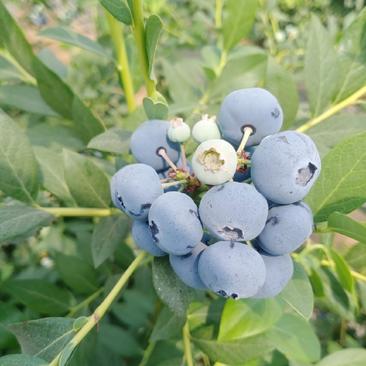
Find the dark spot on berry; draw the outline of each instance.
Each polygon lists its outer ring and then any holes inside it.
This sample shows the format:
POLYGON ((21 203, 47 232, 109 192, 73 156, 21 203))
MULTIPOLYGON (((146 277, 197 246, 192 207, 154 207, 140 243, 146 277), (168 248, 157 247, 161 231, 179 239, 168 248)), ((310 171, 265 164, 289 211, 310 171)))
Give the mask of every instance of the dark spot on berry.
POLYGON ((217 293, 218 294, 221 296, 225 297, 226 299, 228 297, 227 293, 223 290, 218 290, 217 293))
POLYGON ((277 108, 275 108, 271 113, 272 117, 277 119, 280 115, 280 110, 277 108))
POLYGON ((191 245, 187 245, 186 248, 188 249, 192 249, 195 247, 191 245))
POLYGON ((277 225, 279 222, 279 218, 277 216, 273 216, 269 218, 268 218, 266 222, 266 224, 270 224, 269 223, 273 226, 277 225))
POLYGON ((230 248, 233 249, 235 245, 235 243, 236 242, 232 241, 230 243, 230 248))
POLYGON ((116 196, 117 200, 120 204, 123 209, 125 210, 126 208, 123 201, 122 197, 116 192, 116 196))
POLYGON ((301 186, 306 186, 311 180, 312 179, 317 168, 315 165, 310 162, 309 162, 307 166, 298 170, 298 174, 296 178, 296 184, 300 185, 301 186))
POLYGON ((218 186, 219 187, 215 190, 218 192, 224 190, 225 186, 223 183, 222 185, 218 186))
POLYGON ((150 208, 152 204, 150 203, 146 203, 141 205, 141 209, 142 211, 147 209, 151 209, 150 208))
POLYGON ((232 293, 231 296, 231 298, 235 300, 236 299, 238 298, 238 294, 234 293, 232 293))
POLYGON ((159 242, 159 239, 157 237, 157 233, 158 235, 159 231, 158 227, 154 221, 151 221, 151 223, 149 225, 153 240, 155 241, 153 242, 159 242))
POLYGON ((243 239, 243 232, 241 229, 237 228, 230 227, 228 226, 224 226, 221 231, 219 231, 220 234, 224 234, 225 238, 229 240, 238 240, 243 239))
POLYGON ((289 144, 289 143, 288 139, 284 136, 280 136, 279 138, 278 136, 278 140, 279 140, 287 144, 289 144))
POLYGON ((190 258, 188 257, 192 256, 192 252, 189 253, 182 256, 180 257, 182 258, 186 259, 184 258, 190 258))
POLYGON ((198 214, 195 210, 191 209, 189 209, 189 213, 193 215, 198 218, 198 214))

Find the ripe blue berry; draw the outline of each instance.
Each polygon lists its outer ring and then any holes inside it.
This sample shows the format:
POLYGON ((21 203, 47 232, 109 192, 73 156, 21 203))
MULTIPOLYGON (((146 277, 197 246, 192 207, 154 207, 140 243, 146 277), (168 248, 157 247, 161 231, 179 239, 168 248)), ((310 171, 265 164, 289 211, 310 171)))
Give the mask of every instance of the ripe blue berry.
POLYGON ((251 297, 256 294, 265 281, 265 266, 262 258, 257 251, 242 243, 225 241, 220 241, 211 245, 201 254, 198 265, 199 276, 204 284, 210 289, 220 295, 226 297, 230 297, 234 299, 251 297))
POLYGON ((191 198, 186 194, 178 192, 167 192, 154 201, 149 213, 149 223, 154 241, 160 248, 170 254, 179 255, 185 255, 192 251, 195 246, 200 242, 203 235, 203 229, 199 219, 197 207, 191 198))
POLYGON ((198 243, 191 253, 189 253, 183 256, 170 255, 169 257, 171 265, 174 271, 181 280, 187 285, 193 288, 198 289, 205 289, 206 287, 201 280, 198 273, 198 263, 201 253, 208 247, 202 243, 198 243))
POLYGON ((304 134, 293 131, 285 131, 266 137, 256 149, 251 160, 251 177, 254 184, 258 190, 268 199, 279 204, 287 204, 296 202, 302 200, 306 195, 314 184, 320 173, 321 165, 319 154, 315 145, 311 138, 304 134))
POLYGON ((243 128, 247 126, 252 127, 254 130, 248 141, 247 146, 259 144, 264 137, 279 131, 282 125, 283 119, 283 112, 277 100, 271 93, 264 89, 258 88, 248 88, 234 91, 225 97, 220 109, 218 120, 223 137, 238 147, 243 135, 243 128))
POLYGON ((159 176, 153 168, 145 164, 132 164, 124 167, 115 173, 111 180, 111 197, 115 206, 125 212, 126 214, 135 219, 146 219, 149 210, 153 202, 158 197, 164 193, 160 181, 159 176))
POLYGON ((160 148, 164 149, 171 160, 175 163, 178 161, 180 154, 180 147, 178 143, 175 143, 169 140, 167 135, 170 124, 168 121, 158 120, 150 120, 141 124, 132 135, 131 138, 130 148, 133 155, 137 161, 151 166, 158 171, 163 170, 168 168, 168 165, 162 157, 157 154, 160 148))
POLYGON ((158 247, 153 240, 152 236, 148 222, 138 220, 134 220, 132 227, 132 236, 137 246, 141 249, 145 251, 154 256, 163 256, 167 254, 158 247))
POLYGON ((311 209, 303 202, 294 204, 277 206, 270 208, 266 224, 259 237, 258 245, 266 252, 273 255, 281 255, 293 252, 303 244, 305 240, 309 238, 313 230, 313 218, 311 209))
POLYGON ((266 270, 266 275, 264 284, 254 296, 254 298, 268 298, 273 297, 279 294, 285 287, 288 283, 292 277, 294 268, 292 259, 289 254, 278 256, 272 256, 263 252, 259 252, 264 262, 266 270))
POLYGON ((210 189, 203 197, 199 206, 199 213, 204 227, 208 229, 211 234, 222 240, 232 240, 239 241, 250 240, 258 236, 263 229, 268 215, 268 204, 264 197, 256 190, 254 186, 245 183, 229 182, 220 186, 216 186, 210 189))

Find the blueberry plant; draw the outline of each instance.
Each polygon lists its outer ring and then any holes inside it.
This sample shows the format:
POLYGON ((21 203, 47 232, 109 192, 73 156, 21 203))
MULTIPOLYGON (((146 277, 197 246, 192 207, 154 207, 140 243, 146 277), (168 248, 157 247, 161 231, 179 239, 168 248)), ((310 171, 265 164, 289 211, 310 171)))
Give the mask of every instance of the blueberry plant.
MULTIPOLYGON (((81 1, 75 12, 84 12, 96 29, 96 41, 72 30, 67 24, 48 26, 44 13, 31 14, 41 41, 30 43, 23 17, 18 14, 19 2, 0 1, 0 366, 62 366, 107 365, 174 366, 178 365, 251 366, 357 366, 366 365, 366 261, 366 227, 364 222, 366 195, 366 109, 366 12, 361 1, 332 8, 334 15, 319 2, 218 0, 214 1, 117 0, 81 1), (43 44, 46 40, 54 45, 71 59, 67 66, 43 44)), ((42 1, 48 15, 56 2, 42 1)))

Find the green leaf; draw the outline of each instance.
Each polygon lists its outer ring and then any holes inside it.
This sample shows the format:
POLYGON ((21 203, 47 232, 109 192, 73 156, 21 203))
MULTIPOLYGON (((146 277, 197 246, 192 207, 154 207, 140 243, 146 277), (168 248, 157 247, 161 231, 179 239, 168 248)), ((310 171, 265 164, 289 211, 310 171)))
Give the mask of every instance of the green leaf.
POLYGON ((127 216, 121 215, 103 218, 102 218, 97 225, 95 225, 93 233, 91 247, 94 265, 97 268, 116 251, 117 246, 121 244, 123 240, 126 235, 129 228, 127 216))
POLYGON ((366 133, 361 133, 341 142, 326 155, 322 162, 322 171, 319 178, 314 186, 305 200, 311 207, 315 216, 314 219, 317 222, 325 221, 332 212, 337 211, 344 213, 348 213, 361 206, 366 200, 366 133))
POLYGON ((20 200, 28 202, 34 202, 38 192, 40 179, 39 168, 30 144, 25 134, 5 113, 0 110, 0 169, 1 173, 0 178, 0 190, 6 194, 20 200))
POLYGON ((100 44, 85 36, 63 27, 50 27, 42 30, 39 34, 41 36, 60 41, 64 43, 69 44, 76 46, 80 48, 96 54, 100 56, 110 58, 107 52, 100 44))
POLYGON ((360 223, 345 215, 338 212, 333 212, 328 219, 328 226, 331 230, 347 236, 356 240, 361 241, 366 241, 366 226, 360 223))
POLYGON ((32 310, 41 313, 39 314, 60 315, 65 313, 69 310, 72 298, 68 291, 60 288, 55 285, 44 280, 36 279, 20 279, 16 280, 11 280, 4 285, 4 290, 12 295, 21 303, 28 307, 32 310))
POLYGON ((274 348, 270 339, 266 333, 258 335, 230 341, 223 341, 207 340, 203 338, 192 338, 192 340, 198 348, 199 348, 214 361, 218 361, 224 363, 236 365, 237 364, 242 364, 257 358, 262 357, 273 350, 274 348))
POLYGON ((324 290, 324 288, 321 277, 319 275, 316 270, 312 269, 309 275, 309 279, 311 283, 314 293, 315 296, 318 297, 323 297, 325 293, 324 290))
POLYGON ((164 257, 159 258, 154 258, 153 267, 153 282, 156 292, 163 302, 176 314, 181 317, 185 317, 189 305, 193 300, 197 299, 197 292, 184 284, 175 274, 171 268, 168 258, 164 257))
POLYGON ((278 321, 282 314, 282 309, 278 302, 274 299, 252 300, 253 299, 235 301, 230 299, 227 300, 222 314, 218 339, 221 341, 247 337, 259 334, 269 329, 278 321))
POLYGON ((151 98, 147 97, 145 97, 143 101, 143 104, 146 115, 148 119, 160 119, 164 120, 167 118, 168 114, 168 106, 164 103, 160 101, 154 102, 151 98))
POLYGON ((279 65, 271 58, 268 59, 266 78, 265 81, 265 88, 275 95, 279 102, 283 110, 284 120, 282 128, 284 130, 288 129, 293 123, 295 119, 297 112, 299 104, 299 98, 297 90, 296 84, 290 72, 285 69, 279 65))
POLYGON ((316 366, 364 366, 366 363, 366 350, 361 348, 350 348, 348 349, 344 349, 333 353, 327 356, 318 363, 317 362, 316 366))
POLYGON ((88 145, 88 148, 110 153, 121 154, 127 153, 129 150, 131 132, 125 130, 121 128, 115 127, 108 130, 98 135, 91 139, 88 145))
POLYGON ((22 80, 23 76, 20 71, 14 64, 4 57, 0 55, 0 80, 5 81, 15 81, 22 80))
POLYGON ((53 216, 44 211, 24 206, 9 206, 9 207, 0 207, 0 243, 10 241, 19 238, 27 237, 33 235, 35 231, 44 226, 48 226, 53 219, 53 216))
MULTIPOLYGON (((357 243, 356 245, 352 246, 348 252, 346 253, 345 258, 347 262, 352 268, 361 273, 366 274, 366 247, 365 243, 357 243)), ((364 241, 366 241, 365 238, 364 241)))
POLYGON ((19 323, 15 323, 8 326, 9 330, 15 335, 21 347, 22 352, 31 355, 39 357, 49 362, 61 351, 72 338, 75 333, 73 330, 73 325, 74 319, 70 318, 42 318, 44 319, 32 320, 19 323))
POLYGON ((297 313, 304 318, 308 320, 311 316, 313 311, 314 305, 314 300, 312 288, 307 275, 304 270, 300 264, 295 263, 293 278, 279 296, 283 300, 297 313))
POLYGON ((107 10, 118 20, 123 23, 127 25, 131 25, 132 23, 132 16, 129 8, 125 0, 100 0, 101 5, 107 10))
POLYGON ((57 253, 55 259, 56 269, 60 276, 63 281, 73 290, 81 294, 89 294, 97 290, 98 282, 97 274, 92 266, 88 262, 84 261, 77 257, 73 256, 65 255, 61 253, 57 253))
POLYGON ((163 25, 161 20, 158 15, 153 14, 147 19, 145 27, 145 38, 146 50, 148 62, 148 70, 150 77, 153 70, 154 59, 157 45, 161 30, 163 25))
POLYGON ((335 270, 337 274, 339 280, 341 284, 344 288, 345 289, 351 293, 353 293, 355 289, 354 288, 354 280, 349 267, 348 266, 346 262, 337 252, 330 248, 328 248, 328 252, 330 256, 330 258, 333 262, 335 266, 335 270))
POLYGON ((160 313, 158 318, 154 326, 150 339, 151 342, 156 342, 160 340, 166 340, 179 339, 181 336, 183 327, 185 322, 185 318, 178 316, 172 312, 165 306, 160 313))
POLYGON ((45 103, 40 94, 38 89, 32 86, 26 85, 2 85, 0 88, 0 104, 10 106, 23 111, 31 113, 49 116, 56 116, 57 114, 45 103))
POLYGON ((99 167, 86 157, 68 150, 64 150, 64 165, 66 182, 73 197, 78 204, 82 207, 95 207, 106 208, 109 206, 110 200, 109 181, 106 175, 99 167))
POLYGON ((239 6, 237 0, 227 0, 225 3, 224 9, 226 13, 224 19, 222 31, 223 35, 224 47, 227 52, 234 47, 240 40, 248 35, 252 28, 255 19, 256 13, 258 6, 258 0, 248 0, 243 4, 239 6))
POLYGON ((5 356, 0 358, 0 366, 48 366, 47 362, 38 358, 23 354, 13 354, 15 355, 11 355, 5 356))
POLYGON ((314 331, 309 323, 304 319, 293 314, 285 314, 279 321, 271 332, 271 339, 276 348, 290 360, 307 363, 314 362, 320 359, 321 353, 320 343, 314 331))
MULTIPOLYGON (((6 329, 6 325, 12 323, 21 321, 25 319, 25 315, 16 307, 16 305, 9 302, 6 303, 0 302, 0 349, 6 349, 13 348, 17 343, 15 337, 6 329)), ((0 364, 1 366, 1 361, 0 364)))
POLYGON ((310 23, 308 39, 305 55, 305 82, 311 111, 313 116, 319 115, 329 105, 337 87, 338 71, 337 57, 334 49, 333 42, 327 30, 322 25, 319 19, 315 16, 313 16, 310 23))

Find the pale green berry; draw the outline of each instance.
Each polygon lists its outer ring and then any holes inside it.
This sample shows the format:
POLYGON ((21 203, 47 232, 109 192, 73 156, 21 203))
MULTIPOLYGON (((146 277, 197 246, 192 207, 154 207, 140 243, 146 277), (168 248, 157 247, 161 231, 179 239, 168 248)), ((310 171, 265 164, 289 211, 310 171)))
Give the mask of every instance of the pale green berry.
POLYGON ((173 142, 183 143, 187 141, 190 137, 191 132, 190 129, 189 125, 184 122, 183 119, 179 118, 174 118, 176 119, 171 120, 170 126, 168 130, 168 138, 173 142))
POLYGON ((196 176, 202 183, 210 185, 217 185, 222 184, 232 179, 236 171, 237 165, 237 153, 231 144, 224 140, 220 139, 213 139, 205 141, 198 146, 192 157, 192 165, 193 171, 196 176))
POLYGON ((214 117, 210 117, 209 118, 207 114, 203 115, 201 120, 199 121, 193 126, 192 133, 193 138, 198 142, 201 143, 208 140, 215 139, 220 139, 221 137, 220 131, 216 122, 216 118, 214 117))

